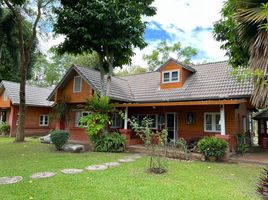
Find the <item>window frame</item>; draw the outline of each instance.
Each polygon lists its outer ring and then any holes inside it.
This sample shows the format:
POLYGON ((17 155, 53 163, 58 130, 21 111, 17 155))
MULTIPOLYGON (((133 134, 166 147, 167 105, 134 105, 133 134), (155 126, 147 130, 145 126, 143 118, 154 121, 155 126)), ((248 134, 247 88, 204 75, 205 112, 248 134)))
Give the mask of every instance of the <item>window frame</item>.
POLYGON ((120 128, 122 128, 122 119, 118 113, 113 113, 111 117, 111 121, 112 123, 110 127, 111 128, 115 129, 120 128), (119 126, 115 125, 117 124, 112 122, 114 122, 114 119, 119 119, 119 124, 120 122, 119 126))
MULTIPOLYGON (((82 115, 85 113, 88 115, 91 113, 89 111, 85 111, 81 110, 79 111, 75 111, 75 112, 74 127, 77 128, 81 128, 80 125, 82 125, 81 123, 79 126, 80 121, 81 118, 85 116, 82 115), (77 113, 80 113, 80 117, 77 121, 77 113)), ((85 124, 83 127, 87 127, 85 124)))
POLYGON ((168 83, 176 83, 180 82, 180 70, 178 69, 179 70, 175 70, 163 71, 162 74, 162 82, 163 84, 168 83), (177 72, 178 74, 177 78, 179 79, 177 80, 172 80, 172 74, 173 72, 177 72), (165 77, 164 79, 165 74, 169 74, 169 81, 165 81, 165 77))
POLYGON ((46 114, 41 114, 39 117, 39 126, 44 127, 49 126, 49 116, 46 114), (45 119, 47 116, 47 124, 45 124, 45 119), (41 117, 43 117, 42 122, 41 121, 41 117))
MULTIPOLYGON (((219 115, 220 117, 220 112, 205 112, 204 115, 204 132, 216 133, 220 133, 221 131, 222 130, 217 130, 216 127, 217 126, 216 121, 216 116, 219 115), (207 130, 206 124, 207 125, 206 121, 206 117, 207 115, 211 115, 212 130, 207 130)), ((219 121, 219 125, 221 126, 221 118, 219 121)))
POLYGON ((9 97, 6 91, 4 91, 3 98, 4 101, 8 101, 9 97))
POLYGON ((80 93, 82 90, 82 77, 80 76, 74 76, 73 85, 73 93, 80 93), (80 90, 79 91, 75 91, 76 86, 75 88, 76 84, 76 79, 79 78, 80 80, 80 90))

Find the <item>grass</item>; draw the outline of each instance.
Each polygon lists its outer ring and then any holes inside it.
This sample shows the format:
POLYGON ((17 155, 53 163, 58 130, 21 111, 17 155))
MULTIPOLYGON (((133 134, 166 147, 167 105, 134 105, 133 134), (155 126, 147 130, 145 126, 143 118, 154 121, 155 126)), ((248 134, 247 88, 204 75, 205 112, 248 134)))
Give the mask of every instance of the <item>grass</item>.
POLYGON ((44 200, 75 200, 122 199, 136 200, 140 199, 197 200, 195 199, 216 200, 230 199, 235 200, 259 199, 255 192, 255 187, 261 168, 257 166, 237 164, 211 163, 174 161, 172 160, 168 161, 169 169, 168 173, 160 175, 155 175, 147 173, 145 169, 147 158, 143 158, 138 160, 133 163, 125 163, 118 167, 112 168, 105 171, 98 171, 94 172, 86 171, 80 174, 72 175, 65 175, 60 173, 60 169, 67 168, 84 168, 89 165, 112 161, 124 157, 129 154, 115 154, 90 152, 78 154, 60 152, 56 152, 52 145, 41 144, 35 139, 27 139, 28 142, 17 144, 13 143, 13 139, 7 138, 0 138, 0 177, 18 175, 23 176, 24 180, 16 184, 0 186, 0 200, 25 200, 29 199, 44 200), (51 178, 31 181, 29 177, 32 173, 46 171, 58 172, 56 176, 51 178))

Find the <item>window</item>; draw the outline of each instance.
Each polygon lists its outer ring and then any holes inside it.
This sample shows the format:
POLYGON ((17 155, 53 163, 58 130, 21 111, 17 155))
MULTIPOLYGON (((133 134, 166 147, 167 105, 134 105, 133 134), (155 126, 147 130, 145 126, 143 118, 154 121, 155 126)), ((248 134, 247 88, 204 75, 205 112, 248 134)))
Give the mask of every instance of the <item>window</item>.
POLYGON ((77 111, 75 114, 75 127, 79 127, 82 126, 86 127, 86 124, 84 124, 80 123, 80 119, 83 117, 87 116, 91 113, 87 111, 77 111))
POLYGON ((150 128, 155 129, 157 129, 157 119, 158 119, 157 115, 153 114, 149 114, 145 115, 138 115, 138 120, 139 124, 142 124, 142 122, 145 117, 152 120, 152 127, 150 128))
POLYGON ((48 126, 49 122, 49 120, 48 115, 40 115, 39 120, 39 125, 42 126, 48 126))
POLYGON ((180 81, 179 78, 180 74, 178 70, 174 70, 176 71, 167 71, 163 72, 163 81, 161 82, 166 83, 178 82, 180 81))
POLYGON ((75 92, 81 92, 82 88, 82 80, 80 76, 76 76, 75 78, 74 76, 74 81, 73 92, 77 93, 75 92))
POLYGON ((8 95, 6 91, 4 93, 4 101, 7 101, 8 99, 8 95))
POLYGON ((220 114, 218 113, 205 113, 204 116, 204 130, 207 132, 220 132, 221 130, 220 114))
POLYGON ((111 118, 111 128, 121 128, 122 126, 122 120, 120 116, 118 115, 120 114, 114 113, 111 118))

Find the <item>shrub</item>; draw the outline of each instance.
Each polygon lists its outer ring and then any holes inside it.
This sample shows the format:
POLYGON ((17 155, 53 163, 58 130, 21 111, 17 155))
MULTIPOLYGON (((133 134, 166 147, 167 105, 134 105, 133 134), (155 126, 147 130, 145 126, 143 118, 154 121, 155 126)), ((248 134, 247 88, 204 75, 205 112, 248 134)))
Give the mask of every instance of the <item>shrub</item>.
POLYGON ((126 141, 124 137, 118 133, 116 132, 112 132, 114 133, 107 134, 103 136, 98 139, 95 138, 95 151, 102 152, 123 152, 125 149, 125 145, 126 141))
POLYGON ((245 134, 240 134, 237 136, 237 140, 236 151, 237 153, 242 154, 247 152, 249 148, 248 141, 248 139, 245 134))
POLYGON ((63 131, 55 130, 56 131, 52 131, 51 134, 51 140, 55 146, 57 150, 62 150, 63 145, 68 141, 69 137, 69 133, 67 131, 63 131))
POLYGON ((207 160, 211 158, 213 158, 220 159, 224 157, 226 150, 228 146, 227 142, 222 139, 220 139, 213 137, 205 137, 198 142, 198 147, 207 160))
POLYGON ((257 192, 260 196, 265 197, 262 199, 267 199, 268 197, 268 168, 264 168, 263 172, 262 172, 258 182, 257 185, 257 192))
POLYGON ((5 122, 1 122, 0 125, 0 133, 1 135, 5 135, 9 134, 10 129, 10 125, 5 122))

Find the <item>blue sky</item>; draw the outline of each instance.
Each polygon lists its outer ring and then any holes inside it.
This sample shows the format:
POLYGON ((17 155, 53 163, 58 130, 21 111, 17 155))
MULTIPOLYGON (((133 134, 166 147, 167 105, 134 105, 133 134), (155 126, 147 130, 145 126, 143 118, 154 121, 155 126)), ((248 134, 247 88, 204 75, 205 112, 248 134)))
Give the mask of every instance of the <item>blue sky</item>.
MULTIPOLYGON (((207 62, 214 61, 226 60, 225 53, 224 51, 220 49, 220 43, 214 40, 212 32, 213 30, 213 23, 221 18, 220 11, 223 5, 223 0, 155 0, 154 5, 157 9, 157 13, 155 16, 145 19, 148 23, 148 25, 144 37, 148 45, 144 50, 137 49, 135 50, 136 54, 132 60, 133 64, 143 66, 147 66, 147 63, 142 58, 143 54, 148 54, 156 47, 158 43, 164 40, 171 44, 180 41, 183 46, 191 46, 197 48, 199 52, 194 58, 195 63, 207 61, 207 62)), ((58 44, 63 41, 63 37, 58 37, 56 38, 51 38, 43 44, 45 49, 58 44)))

